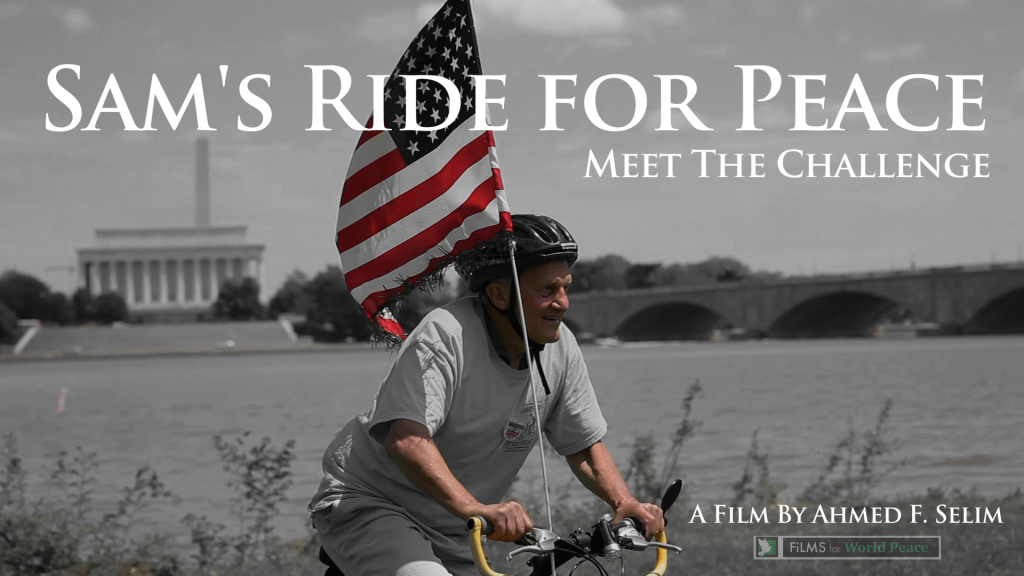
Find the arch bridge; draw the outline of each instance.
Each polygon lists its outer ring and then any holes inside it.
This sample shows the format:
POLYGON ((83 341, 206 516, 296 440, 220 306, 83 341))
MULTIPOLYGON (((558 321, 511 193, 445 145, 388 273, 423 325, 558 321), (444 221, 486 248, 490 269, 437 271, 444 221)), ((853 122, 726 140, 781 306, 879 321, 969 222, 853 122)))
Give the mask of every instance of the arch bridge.
POLYGON ((703 286, 667 287, 573 294, 565 322, 575 333, 626 340, 696 340, 709 338, 715 329, 732 329, 751 337, 795 338, 845 337, 870 336, 877 322, 893 310, 902 309, 901 314, 921 322, 935 323, 939 332, 953 334, 1024 333, 1024 264, 1015 263, 807 277, 795 277, 770 281, 729 282, 703 286))

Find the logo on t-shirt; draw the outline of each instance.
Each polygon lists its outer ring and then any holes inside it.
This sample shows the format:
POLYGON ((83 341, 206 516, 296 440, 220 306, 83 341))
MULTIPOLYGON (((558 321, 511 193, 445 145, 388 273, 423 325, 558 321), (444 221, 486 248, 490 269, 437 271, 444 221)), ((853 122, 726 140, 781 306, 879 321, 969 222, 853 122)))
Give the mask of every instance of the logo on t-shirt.
POLYGON ((522 438, 527 431, 527 424, 522 418, 514 417, 508 421, 503 431, 503 435, 506 441, 513 442, 522 438))
MULTIPOLYGON (((523 406, 519 415, 510 419, 503 430, 503 435, 506 442, 506 451, 519 451, 531 449, 537 439, 537 429, 534 408, 532 402, 523 406)), ((540 413, 544 413, 545 406, 543 402, 539 405, 540 413)))

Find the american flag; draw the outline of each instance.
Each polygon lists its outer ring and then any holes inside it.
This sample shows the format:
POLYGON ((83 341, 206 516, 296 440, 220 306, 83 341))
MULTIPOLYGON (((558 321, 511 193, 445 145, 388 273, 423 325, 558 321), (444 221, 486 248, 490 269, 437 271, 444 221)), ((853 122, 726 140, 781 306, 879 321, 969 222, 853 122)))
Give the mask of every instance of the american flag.
MULTIPOLYGON (((475 110, 473 76, 482 74, 468 0, 449 0, 420 31, 403 55, 384 87, 384 124, 388 131, 363 131, 351 159, 340 202, 336 240, 349 290, 373 322, 392 336, 405 337, 392 312, 394 303, 419 283, 436 274, 457 257, 512 226, 505 197, 491 131, 471 131, 478 115, 487 112, 475 110), (456 85, 460 97, 458 118, 446 128, 429 131, 402 131, 406 123, 406 75, 428 75, 444 77, 456 85)), ((421 127, 439 126, 447 117, 450 103, 445 88, 437 82, 421 80, 416 85, 416 120, 421 127)))

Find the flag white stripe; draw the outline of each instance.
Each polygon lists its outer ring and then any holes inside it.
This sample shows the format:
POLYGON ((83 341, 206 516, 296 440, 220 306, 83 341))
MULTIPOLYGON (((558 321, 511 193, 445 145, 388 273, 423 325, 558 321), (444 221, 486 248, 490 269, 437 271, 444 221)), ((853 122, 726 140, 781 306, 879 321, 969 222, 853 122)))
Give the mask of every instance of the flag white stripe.
POLYGON ((496 147, 492 144, 489 148, 489 156, 491 163, 492 168, 497 169, 500 173, 500 168, 496 151, 496 147))
POLYGON ((394 248, 446 217, 464 203, 479 185, 493 176, 488 158, 484 157, 466 169, 445 193, 398 221, 341 254, 344 271, 353 270, 394 248))
POLYGON ((336 232, 356 222, 374 210, 387 203, 433 176, 442 168, 464 147, 476 139, 481 137, 486 133, 479 131, 470 131, 472 116, 447 137, 445 143, 404 169, 364 192, 356 198, 345 204, 339 212, 336 232))
POLYGON ((496 199, 498 203, 498 213, 502 212, 511 213, 511 211, 504 193, 504 189, 496 189, 495 191, 496 199))
POLYGON ((374 161, 392 151, 396 148, 394 141, 391 137, 389 132, 382 131, 358 147, 353 154, 345 179, 347 179, 360 170, 374 161))
POLYGON ((442 242, 402 266, 387 273, 377 278, 366 282, 356 287, 350 287, 351 292, 356 301, 362 303, 365 298, 375 292, 396 287, 396 278, 407 278, 423 272, 431 259, 444 256, 449 253, 457 242, 467 238, 478 229, 494 225, 498 221, 499 207, 499 201, 496 197, 481 211, 465 219, 461 226, 451 231, 442 242))

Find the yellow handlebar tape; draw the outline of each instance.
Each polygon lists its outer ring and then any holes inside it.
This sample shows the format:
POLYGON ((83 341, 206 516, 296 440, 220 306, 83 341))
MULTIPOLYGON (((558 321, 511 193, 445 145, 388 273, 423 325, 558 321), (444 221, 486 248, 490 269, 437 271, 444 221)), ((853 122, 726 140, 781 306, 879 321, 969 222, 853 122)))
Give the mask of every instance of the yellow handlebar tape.
POLYGON ((482 576, 509 576, 504 574, 498 573, 492 570, 484 553, 481 539, 482 537, 482 523, 480 517, 474 517, 469 520, 471 541, 471 548, 474 561, 481 575, 482 576))
MULTIPOLYGON (((647 576, 664 576, 667 567, 668 551, 661 548, 657 548, 657 563, 653 571, 647 576)), ((661 543, 667 543, 667 539, 664 531, 663 530, 655 535, 655 540, 661 543)))

